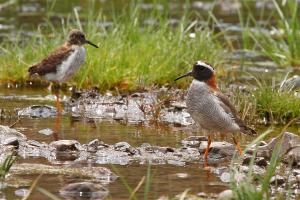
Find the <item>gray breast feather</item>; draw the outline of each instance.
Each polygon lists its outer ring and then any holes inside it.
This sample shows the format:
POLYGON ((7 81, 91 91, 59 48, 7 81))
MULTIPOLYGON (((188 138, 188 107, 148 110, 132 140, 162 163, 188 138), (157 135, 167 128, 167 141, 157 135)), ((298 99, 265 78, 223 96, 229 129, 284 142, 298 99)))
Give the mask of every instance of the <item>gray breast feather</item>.
POLYGON ((229 113, 225 112, 221 105, 222 102, 210 91, 209 87, 205 83, 195 80, 194 80, 189 88, 187 102, 188 111, 191 115, 195 122, 199 124, 202 128, 209 131, 222 132, 235 132, 239 131, 239 126, 235 123, 233 115, 229 113))

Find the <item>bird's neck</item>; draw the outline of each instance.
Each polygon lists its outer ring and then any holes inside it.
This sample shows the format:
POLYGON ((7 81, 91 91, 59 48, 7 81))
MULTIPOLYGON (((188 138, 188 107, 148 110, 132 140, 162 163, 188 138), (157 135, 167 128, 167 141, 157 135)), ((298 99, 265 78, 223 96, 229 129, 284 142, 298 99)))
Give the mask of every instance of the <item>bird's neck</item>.
POLYGON ((208 86, 213 90, 218 90, 218 88, 215 75, 212 75, 212 76, 209 80, 205 81, 208 86))

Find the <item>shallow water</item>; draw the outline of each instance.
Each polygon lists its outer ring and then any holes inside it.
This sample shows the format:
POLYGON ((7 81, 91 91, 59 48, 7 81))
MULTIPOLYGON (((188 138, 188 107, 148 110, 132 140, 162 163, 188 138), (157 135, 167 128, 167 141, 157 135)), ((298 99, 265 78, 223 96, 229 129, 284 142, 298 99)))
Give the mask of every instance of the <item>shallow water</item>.
MULTIPOLYGON (((88 119, 73 119, 68 115, 63 116, 58 139, 74 139, 83 144, 97 138, 108 144, 113 144, 121 141, 125 141, 135 147, 144 143, 148 143, 154 145, 176 147, 180 145, 181 140, 191 135, 202 135, 201 132, 192 132, 188 129, 184 127, 131 125, 121 123, 114 121, 105 121, 88 119)), ((151 166, 151 187, 149 199, 156 199, 163 195, 168 195, 173 196, 182 192, 186 189, 190 189, 191 193, 196 194, 200 192, 204 192, 208 194, 217 194, 229 186, 220 181, 220 179, 213 174, 203 170, 202 164, 196 163, 191 163, 183 167, 171 165, 157 165, 151 166)), ((47 90, 29 89, 10 89, 0 88, 0 108, 11 114, 11 119, 6 118, 2 119, 1 124, 9 125, 15 121, 15 109, 22 108, 35 104, 41 104, 54 105, 54 100, 49 100, 49 95, 47 90)), ((28 138, 39 141, 43 141, 48 143, 54 140, 53 135, 44 135, 37 132, 46 128, 55 129, 56 117, 46 119, 22 117, 19 123, 16 124, 14 128, 25 134, 28 138)), ((141 165, 136 163, 124 166, 116 165, 98 165, 107 167, 120 176, 133 188, 138 184, 142 177, 147 174, 147 165, 141 165)), ((61 188, 69 183, 83 181, 85 180, 58 175, 44 175, 37 185, 58 196, 61 188)), ((111 199, 128 199, 129 193, 120 177, 114 182, 108 185, 111 199)), ((27 158, 25 159, 19 159, 17 163, 38 163, 54 165, 45 159, 37 158, 27 158)), ((8 199, 21 199, 15 195, 16 188, 10 187, 3 190, 3 195, 8 199)), ((29 198, 35 200, 45 198, 40 192, 35 191, 29 198)), ((251 140, 251 137, 246 137, 242 136, 242 144, 245 145, 251 140)), ((34 180, 38 175, 21 176, 25 179, 34 180)), ((299 127, 295 126, 288 130, 299 134, 299 127)), ((138 193, 139 199, 143 197, 144 191, 143 186, 138 193)), ((263 126, 257 126, 260 132, 268 128, 263 126)), ((282 127, 277 127, 274 135, 278 134, 282 127)), ((78 165, 85 166, 90 164, 83 162, 78 165)), ((232 138, 221 138, 231 142, 232 138)), ((216 136, 216 140, 221 140, 220 136, 216 136)))

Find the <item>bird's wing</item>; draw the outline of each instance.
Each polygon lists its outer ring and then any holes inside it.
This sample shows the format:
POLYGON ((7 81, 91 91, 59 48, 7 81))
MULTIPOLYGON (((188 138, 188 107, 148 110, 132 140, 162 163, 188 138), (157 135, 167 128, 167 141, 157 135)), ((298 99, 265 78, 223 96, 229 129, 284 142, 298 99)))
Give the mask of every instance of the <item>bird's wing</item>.
POLYGON ((238 114, 235 108, 230 102, 227 96, 218 91, 214 91, 213 94, 216 96, 220 103, 220 105, 224 110, 227 114, 231 115, 234 119, 238 117, 238 114))
POLYGON ((241 118, 240 120, 240 118, 237 111, 233 105, 230 102, 227 96, 218 91, 214 91, 214 93, 213 93, 218 99, 220 103, 220 105, 228 115, 232 117, 232 118, 235 122, 240 128, 241 132, 246 134, 253 135, 257 133, 252 129, 245 125, 245 124, 241 118))
POLYGON ((37 74, 41 76, 51 72, 55 73, 57 69, 56 67, 64 61, 74 50, 68 46, 65 45, 57 49, 53 52, 46 58, 44 59, 40 62, 32 66, 28 69, 28 71, 30 75, 37 74))

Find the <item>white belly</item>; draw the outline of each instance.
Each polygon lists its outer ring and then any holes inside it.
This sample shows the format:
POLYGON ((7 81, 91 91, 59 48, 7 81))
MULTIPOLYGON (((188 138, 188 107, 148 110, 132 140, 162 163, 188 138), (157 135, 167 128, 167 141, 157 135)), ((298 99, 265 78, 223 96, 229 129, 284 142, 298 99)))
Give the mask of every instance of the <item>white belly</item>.
POLYGON ((64 82, 74 75, 79 69, 82 64, 84 63, 86 55, 86 51, 84 47, 75 47, 75 48, 74 52, 71 53, 68 58, 64 61, 57 67, 57 71, 56 73, 52 73, 46 74, 44 78, 50 81, 63 82, 64 82))

